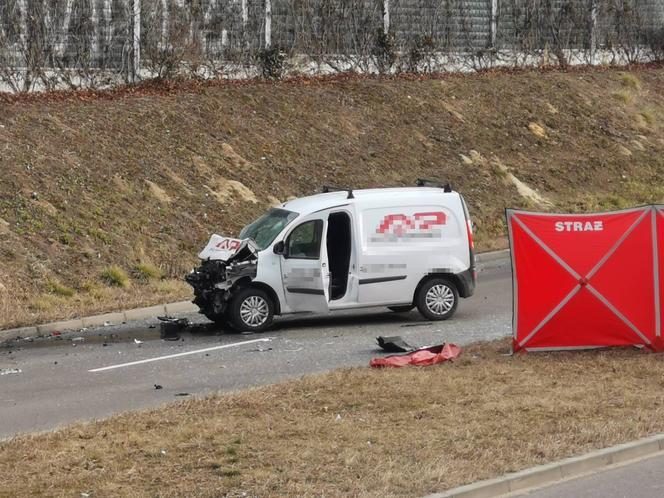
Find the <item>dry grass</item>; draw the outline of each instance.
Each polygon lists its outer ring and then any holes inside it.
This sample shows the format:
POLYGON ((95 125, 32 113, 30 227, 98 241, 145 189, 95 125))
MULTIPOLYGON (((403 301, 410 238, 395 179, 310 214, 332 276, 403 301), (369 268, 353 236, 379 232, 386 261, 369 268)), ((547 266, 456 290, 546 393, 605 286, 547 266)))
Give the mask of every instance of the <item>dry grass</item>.
POLYGON ((641 83, 637 76, 631 73, 624 73, 619 76, 623 85, 628 88, 637 89, 641 89, 641 83))
POLYGON ((134 274, 137 279, 149 281, 150 280, 157 280, 162 279, 164 275, 163 271, 153 264, 148 262, 141 262, 135 266, 134 270, 134 274))
POLYGON ((640 115, 644 120, 647 125, 650 126, 654 125, 656 120, 654 115, 652 111, 648 110, 647 110, 640 112, 640 115))
POLYGON ((614 93, 614 97, 621 102, 626 105, 629 105, 634 103, 634 95, 628 90, 621 90, 614 93))
POLYGON ((110 285, 125 288, 129 287, 130 283, 130 279, 129 276, 125 270, 117 266, 111 266, 104 269, 101 274, 101 279, 106 283, 110 285))
POLYGON ((418 496, 664 431, 664 357, 635 350, 507 356, 507 340, 468 347, 458 362, 434 367, 377 371, 366 368, 345 369, 253 390, 186 401, 150 411, 126 414, 41 435, 23 436, 0 445, 0 496, 52 495, 77 496, 84 491, 96 496, 251 496, 418 496))
POLYGON ((64 297, 73 297, 75 294, 75 290, 71 288, 56 281, 52 281, 49 285, 51 291, 56 295, 64 297))
POLYGON ((23 300, 27 305, 17 306, 17 296, 11 296, 6 293, 0 293, 0 317, 10 317, 14 323, 44 323, 72 317, 78 317, 113 311, 153 305, 156 301, 155 296, 162 302, 172 302, 180 300, 190 292, 190 288, 182 279, 165 279, 161 280, 136 280, 129 289, 114 286, 110 286, 97 282, 89 281, 82 284, 80 289, 71 297, 61 296, 50 292, 37 294, 23 300))
POLYGON ((63 297, 51 294, 40 294, 31 299, 29 303, 29 307, 32 311, 39 312, 48 312, 61 305, 64 303, 63 297))

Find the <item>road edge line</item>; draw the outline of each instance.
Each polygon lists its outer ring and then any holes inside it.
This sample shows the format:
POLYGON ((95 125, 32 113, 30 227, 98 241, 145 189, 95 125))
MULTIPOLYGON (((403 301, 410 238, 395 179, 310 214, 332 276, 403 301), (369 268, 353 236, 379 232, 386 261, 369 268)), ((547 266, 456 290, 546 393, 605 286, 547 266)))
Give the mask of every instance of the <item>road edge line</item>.
POLYGON ((458 487, 439 493, 430 494, 425 498, 491 498, 529 489, 542 487, 603 470, 618 464, 625 464, 664 452, 664 433, 591 452, 584 455, 572 457, 556 462, 541 465, 516 472, 506 474, 500 477, 476 482, 458 487))

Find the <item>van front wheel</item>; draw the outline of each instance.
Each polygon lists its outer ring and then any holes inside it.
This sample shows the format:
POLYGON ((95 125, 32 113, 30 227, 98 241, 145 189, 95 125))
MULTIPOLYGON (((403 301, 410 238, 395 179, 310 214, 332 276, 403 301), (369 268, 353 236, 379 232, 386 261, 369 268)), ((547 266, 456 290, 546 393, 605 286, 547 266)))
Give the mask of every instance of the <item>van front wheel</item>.
POLYGON ((246 331, 260 332, 266 330, 272 324, 274 313, 274 305, 267 293, 262 290, 257 288, 247 287, 239 291, 232 299, 228 311, 228 317, 234 329, 240 332, 248 332, 246 331))
POLYGON ((449 280, 444 278, 434 278, 424 283, 419 290, 416 300, 417 307, 420 313, 426 318, 433 321, 450 319, 453 316, 457 308, 459 300, 459 294, 456 285, 449 280))

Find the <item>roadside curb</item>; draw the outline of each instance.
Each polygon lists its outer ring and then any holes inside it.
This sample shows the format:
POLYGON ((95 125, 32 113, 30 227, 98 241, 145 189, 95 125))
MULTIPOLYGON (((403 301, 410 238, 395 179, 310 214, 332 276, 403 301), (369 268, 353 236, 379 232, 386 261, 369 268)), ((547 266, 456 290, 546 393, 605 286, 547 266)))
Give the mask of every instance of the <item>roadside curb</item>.
POLYGON ((504 475, 498 478, 481 481, 449 490, 445 492, 428 495, 426 498, 490 498, 525 490, 536 487, 540 487, 601 470, 613 465, 626 463, 659 453, 664 451, 664 433, 650 437, 595 451, 582 455, 504 475))
POLYGON ((179 313, 196 312, 199 308, 189 301, 176 302, 118 312, 108 313, 69 320, 48 323, 35 326, 31 326, 5 330, 0 330, 0 342, 6 341, 19 337, 30 337, 48 334, 57 331, 59 332, 101 326, 107 323, 115 325, 131 321, 141 320, 154 317, 161 315, 171 315, 179 313))

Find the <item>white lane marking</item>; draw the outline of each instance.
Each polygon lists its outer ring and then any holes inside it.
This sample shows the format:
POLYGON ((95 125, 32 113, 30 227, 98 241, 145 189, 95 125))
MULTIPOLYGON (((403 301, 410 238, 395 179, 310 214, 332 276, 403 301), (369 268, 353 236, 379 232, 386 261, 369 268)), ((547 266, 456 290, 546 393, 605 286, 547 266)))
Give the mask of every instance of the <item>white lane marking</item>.
POLYGON ((89 370, 90 373, 99 372, 141 364, 190 355, 200 353, 233 347, 236 347, 259 342, 268 342, 272 340, 272 338, 261 338, 252 340, 229 344, 222 345, 198 350, 180 353, 141 360, 120 364, 94 369, 89 370))

